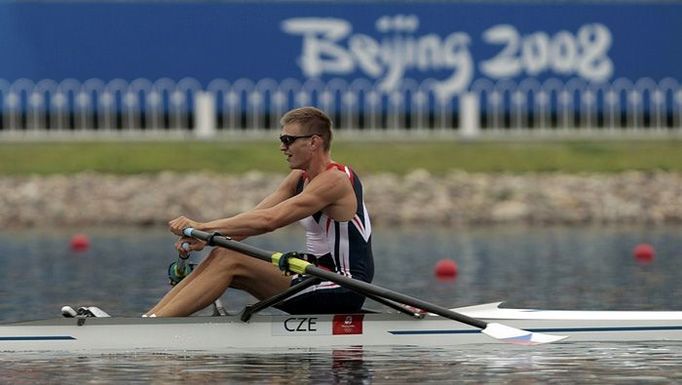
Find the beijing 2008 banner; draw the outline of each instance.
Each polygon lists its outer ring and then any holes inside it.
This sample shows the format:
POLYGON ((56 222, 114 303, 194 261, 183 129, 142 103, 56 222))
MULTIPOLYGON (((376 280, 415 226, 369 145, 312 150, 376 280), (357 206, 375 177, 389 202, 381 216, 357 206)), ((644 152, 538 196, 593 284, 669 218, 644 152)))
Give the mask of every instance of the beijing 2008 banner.
POLYGON ((389 91, 409 79, 420 81, 431 78, 442 95, 454 95, 465 91, 478 79, 500 80, 530 78, 581 79, 588 82, 607 82, 619 78, 682 79, 682 50, 678 49, 682 28, 682 3, 597 2, 593 3, 389 2, 119 2, 37 2, 0 2, 0 78, 11 83, 17 79, 104 79, 177 79, 192 77, 204 85, 214 79, 282 80, 291 78, 303 81, 310 79, 365 79, 379 89, 389 91))

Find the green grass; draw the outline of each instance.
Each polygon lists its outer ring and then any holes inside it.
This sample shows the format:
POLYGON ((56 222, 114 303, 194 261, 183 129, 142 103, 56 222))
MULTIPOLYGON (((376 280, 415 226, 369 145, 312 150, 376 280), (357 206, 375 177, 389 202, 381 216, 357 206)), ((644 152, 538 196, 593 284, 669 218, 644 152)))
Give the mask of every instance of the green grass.
MULTIPOLYGON (((682 171, 682 140, 620 141, 549 141, 461 142, 452 140, 432 141, 346 141, 334 143, 333 156, 335 160, 349 164, 363 174, 387 171, 402 174, 418 168, 424 168, 438 175, 455 169, 473 172, 508 172, 512 173, 535 172, 618 172, 628 170, 657 170, 682 171)), ((167 142, 0 142, 0 175, 55 174, 71 174, 87 170, 115 174, 154 173, 165 170, 183 172, 199 170, 238 174, 252 170, 283 173, 288 169, 277 144, 269 141, 223 141, 211 142, 189 141, 171 141, 167 142)))

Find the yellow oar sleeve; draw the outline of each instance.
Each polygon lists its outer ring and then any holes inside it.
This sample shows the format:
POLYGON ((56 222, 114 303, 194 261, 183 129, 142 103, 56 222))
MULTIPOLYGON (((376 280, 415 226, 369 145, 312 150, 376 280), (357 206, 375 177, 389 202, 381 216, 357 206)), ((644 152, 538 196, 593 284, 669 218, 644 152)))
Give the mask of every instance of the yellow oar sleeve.
MULTIPOLYGON (((305 268, 311 263, 298 258, 289 258, 288 260, 289 270, 294 273, 301 274, 305 274, 305 268)), ((272 264, 279 268, 280 259, 283 255, 283 253, 277 252, 271 255, 271 260, 272 264)))

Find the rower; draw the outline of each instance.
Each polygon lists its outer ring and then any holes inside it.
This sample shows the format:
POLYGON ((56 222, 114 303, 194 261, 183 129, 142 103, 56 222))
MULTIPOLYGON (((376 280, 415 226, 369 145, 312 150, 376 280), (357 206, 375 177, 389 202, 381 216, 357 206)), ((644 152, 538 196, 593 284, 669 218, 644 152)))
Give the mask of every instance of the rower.
MULTIPOLYGON (((281 118, 280 149, 291 171, 272 193, 263 198, 254 208, 230 217, 201 222, 182 216, 169 221, 169 230, 182 238, 175 244, 179 249, 183 242, 189 242, 192 250, 201 250, 206 244, 183 235, 183 229, 190 227, 204 231, 222 233, 240 240, 250 237, 271 232, 296 222, 301 223, 306 231, 306 259, 334 273, 368 282, 373 279, 374 265, 371 246, 372 232, 369 213, 365 204, 362 184, 357 174, 349 167, 336 162, 331 158, 332 122, 328 115, 314 107, 301 107, 288 112, 281 118)), ((304 280, 299 274, 284 275, 276 267, 253 260, 245 254, 228 249, 214 248, 198 266, 194 273, 171 290, 145 314, 163 317, 189 316, 209 305, 231 287, 245 291, 261 300, 280 294, 304 280)), ((323 280, 281 303, 276 307, 290 314, 312 314, 348 313, 360 311, 366 297, 331 281, 323 280)))

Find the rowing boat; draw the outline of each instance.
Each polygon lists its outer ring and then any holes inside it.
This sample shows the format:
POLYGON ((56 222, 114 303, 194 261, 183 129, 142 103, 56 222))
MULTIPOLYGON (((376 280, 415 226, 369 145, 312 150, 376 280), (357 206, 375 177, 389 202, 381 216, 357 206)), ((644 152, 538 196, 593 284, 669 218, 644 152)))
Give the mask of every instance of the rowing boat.
MULTIPOLYGON (((217 304, 215 315, 210 317, 148 318, 110 317, 102 310, 77 312, 68 306, 62 309, 67 318, 22 322, 0 325, 0 351, 106 352, 123 351, 178 352, 197 351, 219 352, 240 349, 345 347, 360 346, 474 346, 491 343, 510 343, 522 345, 535 345, 567 341, 682 340, 682 311, 583 311, 516 309, 502 308, 496 303, 449 309, 385 288, 327 271, 297 257, 296 253, 282 253, 263 250, 216 233, 209 233, 189 228, 183 234, 205 241, 208 245, 228 248, 271 263, 286 272, 306 275, 306 279, 279 294, 248 307, 239 316, 221 315, 217 304), (355 314, 307 315, 266 315, 258 313, 322 280, 333 281, 399 312, 393 313, 363 312, 355 314)), ((169 278, 176 283, 185 276, 185 262, 179 258, 175 267, 169 268, 169 278)))
MULTIPOLYGON (((361 314, 303 315, 256 314, 246 323, 238 316, 202 316, 175 318, 62 318, 6 324, 0 326, 0 350, 27 352, 47 351, 54 352, 190 352, 227 352, 243 349, 312 348, 361 346, 368 347, 376 346, 463 347, 502 342, 482 334, 478 328, 432 314, 419 318, 397 313, 365 313, 361 314)), ((521 309, 501 308, 499 302, 459 308, 451 310, 489 322, 503 322, 507 325, 533 332, 560 334, 569 337, 561 343, 607 341, 682 341, 682 311, 585 311, 521 309)))

